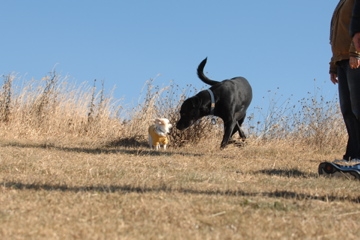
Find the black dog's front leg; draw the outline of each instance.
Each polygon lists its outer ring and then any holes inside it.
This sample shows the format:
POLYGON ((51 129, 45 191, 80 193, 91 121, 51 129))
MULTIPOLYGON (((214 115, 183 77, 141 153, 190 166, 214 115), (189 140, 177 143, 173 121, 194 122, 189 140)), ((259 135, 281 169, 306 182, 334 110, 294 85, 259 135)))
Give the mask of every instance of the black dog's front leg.
POLYGON ((223 140, 222 140, 220 148, 222 149, 225 148, 228 143, 228 141, 229 141, 235 126, 236 122, 234 121, 229 121, 225 123, 224 124, 224 133, 223 140))

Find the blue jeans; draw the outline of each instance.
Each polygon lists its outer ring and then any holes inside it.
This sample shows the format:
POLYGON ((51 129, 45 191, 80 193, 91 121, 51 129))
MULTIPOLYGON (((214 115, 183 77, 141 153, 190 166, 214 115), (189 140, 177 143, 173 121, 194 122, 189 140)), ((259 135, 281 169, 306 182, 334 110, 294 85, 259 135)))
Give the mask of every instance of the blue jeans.
POLYGON ((351 69, 349 65, 349 60, 344 60, 339 62, 338 63, 337 73, 338 81, 338 85, 340 106, 343 117, 346 127, 348 135, 348 140, 345 154, 342 159, 348 160, 356 158, 360 159, 360 68, 356 69, 351 69))

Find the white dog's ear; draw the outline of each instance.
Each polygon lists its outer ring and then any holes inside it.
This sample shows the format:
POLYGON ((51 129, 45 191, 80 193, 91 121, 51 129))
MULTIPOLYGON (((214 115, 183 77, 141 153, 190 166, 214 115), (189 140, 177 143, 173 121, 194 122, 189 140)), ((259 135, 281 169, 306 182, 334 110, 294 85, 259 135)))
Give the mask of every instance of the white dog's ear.
POLYGON ((154 121, 156 125, 163 125, 163 123, 161 119, 160 118, 156 118, 154 121))

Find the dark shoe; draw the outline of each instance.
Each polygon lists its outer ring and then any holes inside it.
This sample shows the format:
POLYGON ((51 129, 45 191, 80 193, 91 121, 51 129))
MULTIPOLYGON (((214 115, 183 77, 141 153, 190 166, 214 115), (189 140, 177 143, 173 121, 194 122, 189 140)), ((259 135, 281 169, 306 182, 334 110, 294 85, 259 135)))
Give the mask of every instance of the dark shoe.
POLYGON ((352 165, 341 165, 331 162, 323 162, 319 164, 318 171, 319 175, 325 176, 328 177, 337 177, 349 179, 355 179, 360 180, 360 164, 352 165))

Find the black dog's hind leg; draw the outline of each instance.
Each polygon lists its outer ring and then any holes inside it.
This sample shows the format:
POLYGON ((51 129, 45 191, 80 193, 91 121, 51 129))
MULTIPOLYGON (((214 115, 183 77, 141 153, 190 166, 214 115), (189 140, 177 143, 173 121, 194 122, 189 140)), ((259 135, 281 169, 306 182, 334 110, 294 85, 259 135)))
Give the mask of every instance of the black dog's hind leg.
POLYGON ((242 138, 243 140, 246 139, 246 135, 245 134, 241 128, 241 126, 244 120, 244 118, 243 118, 239 120, 235 126, 231 135, 232 137, 237 131, 239 134, 241 139, 242 138))
POLYGON ((236 125, 236 121, 229 121, 226 123, 224 123, 224 134, 223 139, 221 143, 221 149, 225 148, 225 147, 228 143, 235 129, 236 125))

